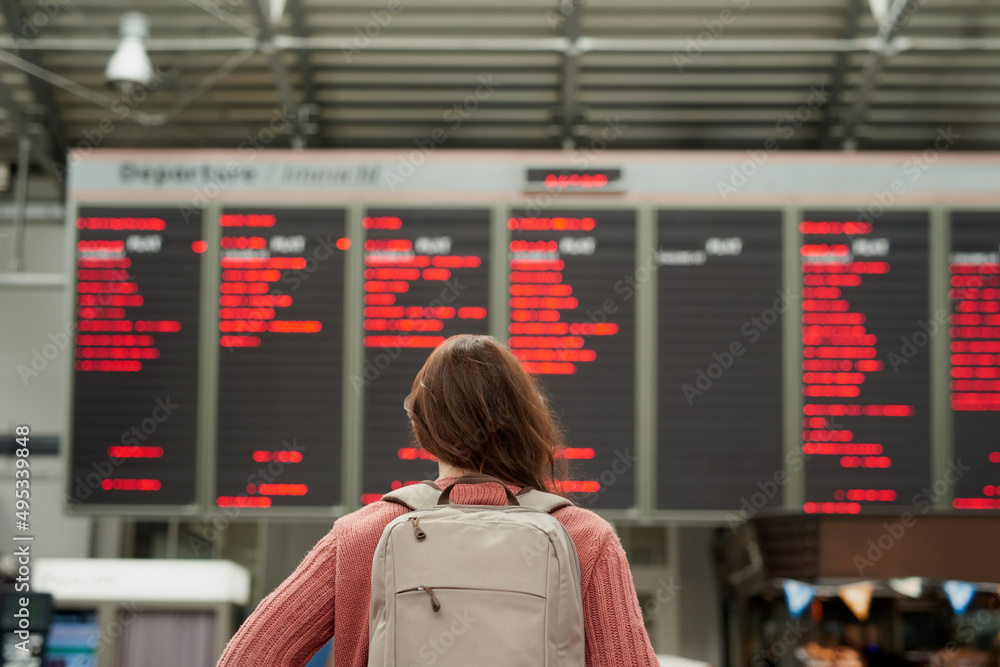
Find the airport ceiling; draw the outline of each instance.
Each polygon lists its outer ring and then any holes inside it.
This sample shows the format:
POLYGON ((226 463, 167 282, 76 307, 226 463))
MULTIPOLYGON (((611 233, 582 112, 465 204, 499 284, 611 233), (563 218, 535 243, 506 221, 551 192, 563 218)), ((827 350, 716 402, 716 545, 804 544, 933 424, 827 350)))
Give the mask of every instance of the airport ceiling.
POLYGON ((359 148, 413 147, 415 140, 448 148, 536 148, 585 147, 602 137, 622 149, 756 149, 768 145, 791 149, 924 150, 944 133, 955 150, 1000 149, 1000 0, 260 0, 1 0, 4 9, 0 45, 0 159, 17 162, 20 135, 31 136, 32 168, 51 171, 52 158, 75 146, 235 148, 248 145, 359 148), (119 42, 119 20, 128 11, 140 11, 149 18, 148 54, 159 74, 146 89, 109 89, 103 71, 119 42))

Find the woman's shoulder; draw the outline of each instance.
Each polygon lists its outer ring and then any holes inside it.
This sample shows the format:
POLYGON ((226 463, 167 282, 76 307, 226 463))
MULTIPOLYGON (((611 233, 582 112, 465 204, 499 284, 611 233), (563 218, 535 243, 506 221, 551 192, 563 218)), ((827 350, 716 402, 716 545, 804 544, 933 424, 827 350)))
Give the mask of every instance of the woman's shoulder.
POLYGON ((573 505, 555 511, 553 515, 566 529, 573 541, 582 565, 585 561, 595 562, 611 540, 617 541, 618 537, 610 523, 591 510, 573 505))
POLYGON ((385 528, 393 519, 409 511, 406 507, 395 503, 380 500, 345 515, 335 521, 333 529, 340 541, 362 540, 369 541, 373 539, 377 542, 385 528))
MULTIPOLYGON (((341 517, 335 522, 332 530, 341 548, 364 545, 371 548, 377 543, 387 525, 394 519, 410 511, 405 506, 390 502, 378 501, 341 517)), ((554 511, 553 515, 566 529, 574 543, 581 562, 595 562, 606 548, 611 540, 617 541, 618 537, 610 523, 592 511, 578 506, 572 505, 554 511)))

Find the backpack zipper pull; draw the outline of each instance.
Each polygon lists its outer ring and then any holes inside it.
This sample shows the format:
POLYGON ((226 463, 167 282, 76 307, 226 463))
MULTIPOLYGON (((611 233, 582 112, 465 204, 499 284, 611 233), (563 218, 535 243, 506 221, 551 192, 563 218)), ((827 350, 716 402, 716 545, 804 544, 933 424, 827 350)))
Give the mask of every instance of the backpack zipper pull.
POLYGON ((439 602, 434 594, 433 590, 429 587, 425 586, 420 586, 418 590, 422 590, 428 594, 431 598, 432 608, 434 612, 438 612, 440 610, 441 606, 439 602))
POLYGON ((422 541, 426 538, 426 534, 424 530, 419 527, 419 517, 410 517, 409 521, 411 522, 413 529, 415 537, 418 541, 422 541))

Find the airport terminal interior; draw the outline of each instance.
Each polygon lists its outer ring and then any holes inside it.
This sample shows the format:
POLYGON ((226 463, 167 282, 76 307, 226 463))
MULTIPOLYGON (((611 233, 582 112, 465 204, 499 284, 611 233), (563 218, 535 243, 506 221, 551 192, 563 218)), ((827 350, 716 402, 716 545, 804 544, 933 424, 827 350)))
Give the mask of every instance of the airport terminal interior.
POLYGON ((78 667, 434 665, 668 665, 672 667, 996 667, 1000 662, 1000 0, 0 0, 0 667, 78 667), (437 387, 428 357, 449 354, 462 334, 509 359, 509 378, 527 378, 517 399, 555 421, 551 433, 505 401, 455 402, 477 377, 493 390, 503 382, 485 371, 437 387), (549 559, 499 557, 534 520, 547 527, 549 559), (470 523, 444 557, 405 559, 403 547, 436 550, 435 539, 455 515, 470 523), (455 603, 483 593, 492 591, 487 623, 463 624, 455 603), (502 478, 447 490, 449 466, 502 478), (284 594, 293 600, 276 636, 259 632, 284 594), (607 531, 600 554, 568 516, 607 531), (625 582, 609 595, 595 589, 607 566, 625 582), (501 504, 460 501, 492 486, 501 504), (546 625, 516 605, 547 605, 546 625), (423 510, 397 503, 434 492, 423 510), (541 660, 531 637, 559 649, 541 660), (455 438, 431 425, 467 423, 455 438), (372 544, 357 555, 361 521, 372 544), (323 592, 293 597, 302 580, 323 592))

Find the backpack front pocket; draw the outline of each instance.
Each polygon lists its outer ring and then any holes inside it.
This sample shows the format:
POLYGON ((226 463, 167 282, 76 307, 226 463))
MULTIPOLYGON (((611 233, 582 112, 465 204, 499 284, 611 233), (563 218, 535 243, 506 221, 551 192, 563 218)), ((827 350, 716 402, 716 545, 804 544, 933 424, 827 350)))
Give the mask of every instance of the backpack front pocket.
MULTIPOLYGON (((538 657, 544 655, 546 644, 546 601, 544 597, 529 594, 505 591, 458 588, 419 588, 399 592, 395 596, 395 666, 404 667, 539 667, 538 657)), ((552 659, 547 655, 544 664, 552 659)))

